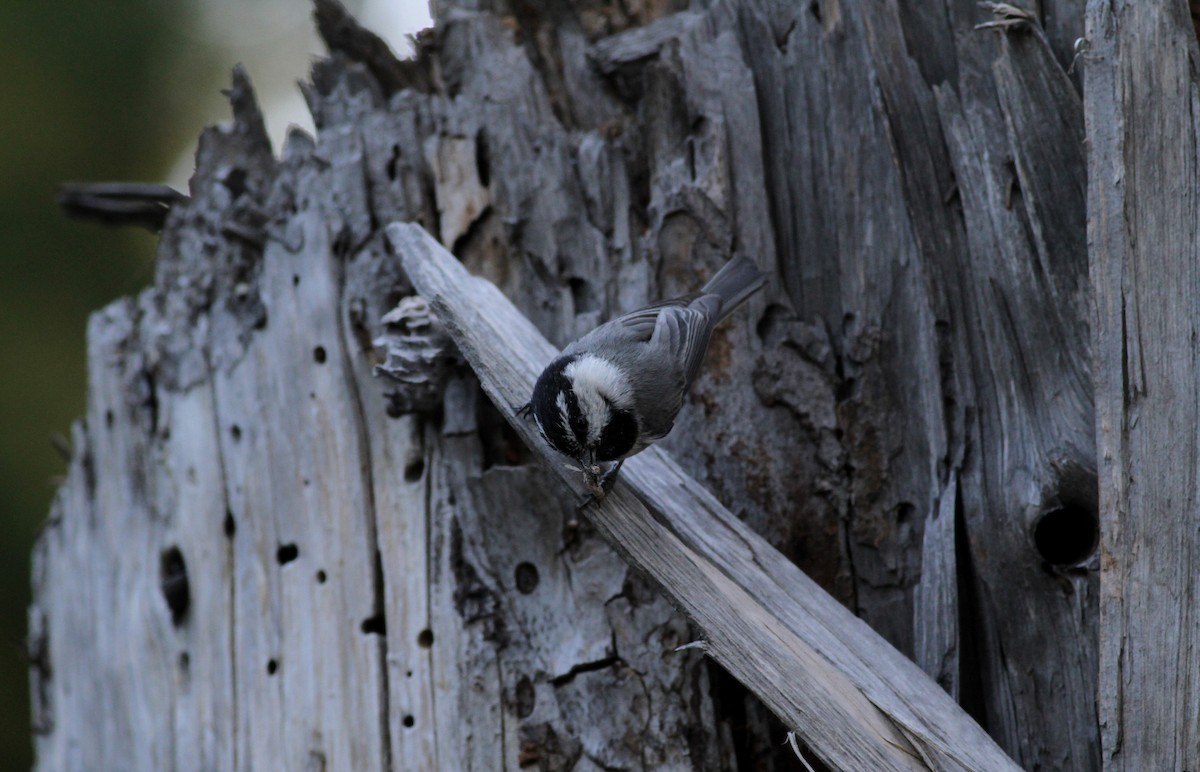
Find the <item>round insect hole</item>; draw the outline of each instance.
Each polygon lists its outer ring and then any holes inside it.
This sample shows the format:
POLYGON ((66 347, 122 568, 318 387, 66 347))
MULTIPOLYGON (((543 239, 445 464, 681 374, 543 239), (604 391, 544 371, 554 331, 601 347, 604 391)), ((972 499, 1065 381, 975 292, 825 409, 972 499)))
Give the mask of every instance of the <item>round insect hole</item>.
POLYGON ((242 435, 242 431, 240 427, 236 424, 231 426, 230 431, 232 438, 235 442, 240 440, 242 435))
POLYGON ((1099 542, 1099 524, 1096 512, 1086 507, 1069 504, 1048 512, 1041 516, 1034 525, 1033 538, 1035 547, 1040 557, 1049 564, 1062 567, 1073 566, 1086 561, 1094 552, 1099 542))
POLYGON ((539 572, 535 565, 529 562, 522 562, 517 565, 514 572, 515 581, 517 589, 523 594, 530 594, 535 590, 539 582, 539 572))
POLYGON ((279 546, 277 550, 277 561, 279 565, 284 565, 297 559, 299 554, 299 550, 297 545, 293 543, 287 543, 279 546))
POLYGON ((418 634, 417 639, 417 643, 419 647, 426 649, 430 648, 433 645, 434 637, 432 630, 428 629, 423 629, 418 634))
POLYGON ((322 346, 318 346, 314 348, 313 353, 314 360, 319 364, 325 363, 327 358, 326 349, 322 346))
POLYGON ((278 663, 276 659, 273 658, 268 660, 267 667, 267 671, 268 675, 273 675, 277 672, 278 668, 278 663))
POLYGON ((404 473, 405 482, 413 483, 420 480, 424 472, 424 459, 416 459, 405 466, 404 473))
POLYGON ((326 572, 323 570, 318 570, 316 573, 316 580, 318 584, 323 584, 326 582, 327 578, 326 572))
POLYGON ((415 720, 414 716, 410 715, 405 715, 402 720, 403 727, 410 728, 415 725, 415 720))

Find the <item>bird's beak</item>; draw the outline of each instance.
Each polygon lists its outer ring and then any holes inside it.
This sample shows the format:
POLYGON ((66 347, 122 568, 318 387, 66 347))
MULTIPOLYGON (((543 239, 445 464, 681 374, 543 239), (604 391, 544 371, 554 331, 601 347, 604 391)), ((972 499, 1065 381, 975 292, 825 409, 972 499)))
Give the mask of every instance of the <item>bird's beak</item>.
POLYGON ((605 497, 605 492, 600 482, 600 477, 598 473, 592 470, 595 468, 589 468, 584 470, 585 484, 595 499, 601 499, 605 497))

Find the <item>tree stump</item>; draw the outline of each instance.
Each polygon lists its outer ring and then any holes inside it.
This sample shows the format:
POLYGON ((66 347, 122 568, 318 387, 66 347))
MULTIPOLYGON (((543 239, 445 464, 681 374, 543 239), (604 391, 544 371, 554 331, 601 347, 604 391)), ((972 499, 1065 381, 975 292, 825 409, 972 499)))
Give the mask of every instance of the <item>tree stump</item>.
MULTIPOLYGON (((1088 249, 1088 176, 1080 70, 1089 76, 1089 114, 1121 122, 1136 105, 1115 88, 1120 16, 1093 6, 1085 45, 1083 0, 1044 0, 1038 10, 919 0, 651 2, 438 2, 435 26, 402 63, 332 0, 317 0, 317 23, 331 50, 304 87, 319 137, 293 130, 279 159, 272 154, 246 73, 234 71, 232 123, 202 134, 189 198, 169 203, 153 287, 94 314, 88 330, 89 398, 67 477, 37 548, 30 622, 37 761, 43 769, 133 768, 302 769, 793 769, 786 727, 695 647, 696 629, 610 548, 487 398, 417 300, 403 266, 384 241, 389 222, 416 222, 504 294, 558 347, 618 312, 695 288, 733 253, 751 255, 772 278, 767 289, 715 334, 705 369, 664 448, 747 525, 924 669, 1025 769, 1099 769, 1134 732, 1119 660, 1121 636, 1100 630, 1100 565, 1099 516, 1088 249), (406 355, 389 362, 383 343, 395 337, 406 355), (399 380, 372 376, 377 364, 402 374, 399 380)), ((1098 273, 1101 433, 1122 419, 1142 454, 1163 436, 1134 433, 1116 381, 1120 247, 1098 273)), ((1106 187, 1127 165, 1116 135, 1090 123, 1092 210, 1123 216, 1106 187)), ((1182 7, 1177 19, 1156 8, 1137 12, 1144 27, 1168 29, 1193 61, 1197 46, 1182 7)), ((1147 504, 1108 471, 1119 507, 1147 504)), ((1111 245, 1127 237, 1103 222, 1090 237, 1111 245)), ((1106 561, 1135 547, 1108 534, 1106 561)), ((839 762, 809 736, 808 748, 832 767, 839 762)), ((1170 537, 1194 544, 1192 519, 1170 537)), ((1172 82, 1195 90, 1185 66, 1172 82)), ((1190 611, 1178 641, 1196 628, 1190 611)))

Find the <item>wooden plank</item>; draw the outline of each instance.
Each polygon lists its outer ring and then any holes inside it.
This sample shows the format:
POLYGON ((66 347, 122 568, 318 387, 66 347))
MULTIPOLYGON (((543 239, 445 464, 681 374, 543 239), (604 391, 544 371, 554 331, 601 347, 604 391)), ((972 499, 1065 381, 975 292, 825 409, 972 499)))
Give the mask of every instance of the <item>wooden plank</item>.
POLYGON ((1099 709, 1105 770, 1200 769, 1200 577, 1195 564, 1200 542, 1200 493, 1197 489, 1200 363, 1197 356, 1197 299, 1200 295, 1200 238, 1196 217, 1200 206, 1200 149, 1196 148, 1200 113, 1195 32, 1182 4, 1125 2, 1088 2, 1085 96, 1089 148, 1088 198, 1092 285, 1095 296, 1094 348, 1102 533, 1099 709))
MULTIPOLYGON (((758 695, 832 767, 850 769, 916 769, 923 768, 1010 769, 1016 766, 995 744, 936 684, 744 525, 656 447, 627 462, 621 483, 602 503, 585 510, 598 529, 633 564, 650 576, 703 630, 709 654, 758 695)), ((539 439, 532 424, 515 418, 513 409, 525 401, 541 368, 557 352, 492 284, 470 276, 459 262, 418 226, 393 223, 386 232, 418 291, 430 302, 498 408, 530 446, 536 449, 576 495, 583 496, 582 482, 539 439)))

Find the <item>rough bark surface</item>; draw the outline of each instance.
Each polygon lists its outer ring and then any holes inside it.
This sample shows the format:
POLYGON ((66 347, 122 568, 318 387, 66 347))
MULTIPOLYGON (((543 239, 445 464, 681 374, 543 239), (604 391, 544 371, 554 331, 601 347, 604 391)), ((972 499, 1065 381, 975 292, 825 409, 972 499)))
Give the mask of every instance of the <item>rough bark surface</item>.
POLYGON ((321 2, 332 56, 315 64, 307 92, 319 138, 293 133, 280 159, 273 159, 245 76, 235 77, 233 124, 202 136, 189 202, 174 207, 164 230, 155 287, 96 314, 89 329, 89 414, 75 431, 75 459, 38 548, 31 622, 39 765, 52 770, 111 764, 144 768, 773 768, 793 764, 779 723, 696 651, 673 652, 692 635, 685 621, 594 535, 491 407, 466 369, 452 369, 439 410, 418 414, 390 382, 370 376, 384 315, 412 290, 381 229, 391 221, 419 222, 476 273, 493 281, 558 346, 614 313, 697 286, 734 251, 753 256, 776 280, 715 336, 706 369, 665 448, 739 517, 937 679, 1025 768, 1098 768, 1095 449, 1089 356, 1083 107, 1067 69, 1084 20, 1080 0, 1047 0, 1033 17, 995 30, 973 29, 991 17, 971 4, 936 0, 506 3, 442 3, 414 62, 395 67, 363 31, 321 2))

